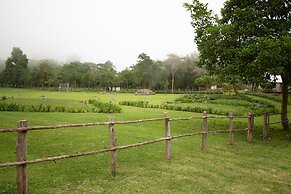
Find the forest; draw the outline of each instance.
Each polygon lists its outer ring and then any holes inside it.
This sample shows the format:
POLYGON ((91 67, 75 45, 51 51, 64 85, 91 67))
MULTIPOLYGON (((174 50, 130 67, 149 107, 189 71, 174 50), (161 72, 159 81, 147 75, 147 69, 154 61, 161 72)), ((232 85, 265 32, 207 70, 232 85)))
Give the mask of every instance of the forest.
POLYGON ((175 54, 169 54, 165 60, 154 60, 145 53, 141 53, 137 58, 137 62, 129 67, 119 72, 111 61, 107 61, 103 63, 73 61, 62 64, 54 60, 45 59, 41 60, 30 59, 19 47, 14 47, 9 57, 5 60, 0 60, 0 85, 3 87, 17 87, 58 88, 60 84, 69 83, 71 88, 88 88, 105 90, 111 87, 120 87, 124 89, 148 88, 154 90, 174 92, 174 90, 189 90, 198 89, 201 87, 209 87, 214 80, 207 76, 205 70, 197 66, 198 54, 192 54, 182 57, 175 54))

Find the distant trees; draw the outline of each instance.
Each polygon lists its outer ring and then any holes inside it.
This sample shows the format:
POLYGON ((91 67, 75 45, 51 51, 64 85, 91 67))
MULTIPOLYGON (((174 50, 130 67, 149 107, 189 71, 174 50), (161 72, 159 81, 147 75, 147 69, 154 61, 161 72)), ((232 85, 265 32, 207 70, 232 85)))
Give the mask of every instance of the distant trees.
POLYGON ((28 82, 30 87, 53 87, 59 84, 58 81, 58 74, 60 70, 60 66, 55 62, 50 60, 40 60, 38 64, 34 64, 34 66, 30 67, 29 70, 29 77, 28 82))
POLYGON ((88 62, 82 63, 77 61, 75 62, 71 62, 62 66, 60 70, 59 77, 60 81, 64 83, 69 83, 71 87, 76 87, 101 88, 105 89, 109 87, 116 86, 118 85, 117 76, 118 78, 117 72, 112 62, 108 61, 104 63, 95 64, 95 63, 88 62))
POLYGON ((125 80, 127 82, 123 84, 127 86, 132 85, 141 88, 148 88, 156 90, 171 90, 173 93, 175 89, 195 89, 194 80, 197 78, 204 75, 205 71, 200 68, 196 65, 196 61, 198 60, 196 55, 192 55, 184 57, 180 57, 174 54, 170 54, 164 61, 156 61, 152 60, 149 56, 144 53, 139 55, 137 63, 129 68, 121 72, 121 81, 125 80))
POLYGON ((119 74, 120 82, 120 86, 122 86, 122 87, 127 89, 136 87, 134 79, 134 74, 132 70, 133 69, 127 68, 126 69, 120 72, 119 74))
POLYGON ((196 63, 198 59, 197 55, 190 55, 182 57, 171 53, 164 61, 156 60, 151 59, 147 54, 141 53, 137 58, 137 63, 118 73, 111 60, 104 63, 98 63, 74 61, 60 65, 56 61, 44 59, 39 61, 37 60, 29 60, 20 48, 13 48, 11 56, 7 58, 4 69, 0 70, 0 85, 8 87, 34 87, 57 88, 62 83, 69 83, 71 87, 98 88, 104 90, 108 89, 108 87, 114 87, 119 86, 126 89, 147 88, 154 90, 159 90, 172 91, 180 89, 198 89, 198 84, 195 84, 194 80, 204 75, 206 71, 196 66, 196 63))

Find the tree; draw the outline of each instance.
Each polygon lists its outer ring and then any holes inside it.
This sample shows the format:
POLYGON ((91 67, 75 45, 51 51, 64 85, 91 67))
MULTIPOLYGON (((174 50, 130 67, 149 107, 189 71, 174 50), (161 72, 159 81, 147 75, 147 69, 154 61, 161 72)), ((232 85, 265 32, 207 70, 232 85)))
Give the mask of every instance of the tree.
POLYGON ((181 58, 182 62, 181 66, 179 66, 177 71, 176 74, 177 80, 176 78, 177 87, 181 89, 193 89, 195 85, 194 86, 194 81, 205 74, 205 70, 197 66, 198 57, 199 56, 194 53, 190 55, 188 55, 186 56, 181 58))
POLYGON ((131 69, 127 68, 126 69, 120 72, 119 75, 121 82, 122 86, 126 88, 127 89, 128 89, 133 86, 134 83, 133 78, 134 77, 133 72, 131 69))
POLYGON ((217 82, 216 78, 208 75, 203 75, 205 76, 202 76, 198 78, 195 80, 195 84, 199 86, 199 91, 200 89, 200 87, 205 87, 206 90, 210 89, 210 86, 213 85, 217 84, 217 82))
POLYGON ((182 62, 181 58, 178 56, 174 54, 169 54, 167 59, 164 62, 164 64, 168 67, 171 77, 171 89, 172 93, 174 92, 175 82, 175 75, 177 70, 180 65, 181 67, 182 62))
POLYGON ((70 84, 70 86, 77 87, 87 85, 87 83, 85 83, 87 79, 84 79, 84 76, 88 75, 87 73, 89 70, 89 66, 87 66, 80 62, 76 61, 77 62, 71 62, 68 64, 64 64, 64 65, 61 69, 60 73, 60 77, 63 82, 66 82, 70 84))
POLYGON ((89 70, 84 77, 88 78, 87 79, 87 87, 90 87, 94 88, 98 86, 99 82, 99 76, 100 78, 98 71, 99 69, 99 65, 91 62, 85 62, 84 65, 89 67, 89 70))
POLYGON ((153 72, 154 62, 147 54, 143 53, 141 53, 140 55, 139 53, 137 64, 136 64, 132 66, 131 67, 134 73, 134 77, 135 81, 138 85, 139 86, 143 88, 148 88, 152 89, 151 81, 153 77, 153 72))
POLYGON ((98 71, 100 78, 99 83, 101 87, 106 88, 114 86, 116 86, 117 74, 117 73, 113 64, 111 61, 107 61, 103 64, 99 64, 99 71, 98 71))
POLYGON ((283 128, 287 130, 291 130, 288 122, 287 112, 288 92, 288 83, 290 83, 291 71, 291 5, 290 0, 246 0, 242 1, 238 0, 227 0, 221 12, 222 16, 221 18, 214 16, 212 11, 207 9, 207 4, 200 3, 199 0, 193 0, 192 4, 184 4, 187 9, 191 13, 192 25, 196 33, 195 41, 200 52, 200 65, 204 65, 209 72, 218 76, 229 83, 236 83, 240 81, 251 84, 258 85, 268 81, 271 75, 281 75, 283 81, 281 111, 282 113, 281 119, 283 128))
POLYGON ((27 76, 28 70, 27 66, 28 62, 28 58, 27 57, 20 48, 16 47, 15 46, 12 50, 11 55, 12 56, 8 57, 5 63, 6 64, 4 72, 4 75, 6 82, 9 86, 16 87, 20 87, 20 86, 24 87, 27 81, 28 74, 27 76))

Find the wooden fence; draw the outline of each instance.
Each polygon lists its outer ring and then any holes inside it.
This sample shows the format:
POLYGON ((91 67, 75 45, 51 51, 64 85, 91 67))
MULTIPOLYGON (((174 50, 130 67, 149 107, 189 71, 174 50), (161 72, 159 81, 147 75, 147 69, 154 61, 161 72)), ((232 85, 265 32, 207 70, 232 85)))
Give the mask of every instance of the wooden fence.
POLYGON ((282 120, 278 121, 270 122, 270 117, 272 116, 285 114, 287 113, 281 113, 271 114, 267 112, 264 113, 263 126, 263 138, 266 139, 268 138, 269 133, 270 129, 270 125, 275 124, 281 124, 285 121, 280 121, 282 120))
POLYGON ((18 133, 16 150, 17 160, 16 162, 9 162, 0 164, 0 167, 17 166, 17 187, 18 193, 25 194, 28 192, 27 164, 32 164, 49 161, 53 161, 76 157, 93 155, 106 152, 110 152, 111 160, 111 171, 113 175, 117 175, 117 168, 116 151, 155 143, 163 141, 166 143, 165 150, 166 159, 170 161, 171 155, 171 140, 179 138, 190 137, 190 136, 201 135, 202 137, 201 149, 202 151, 206 149, 206 140, 207 134, 225 133, 229 133, 229 141, 232 146, 234 143, 234 131, 247 131, 247 140, 250 144, 252 141, 252 132, 254 125, 254 115, 250 113, 246 116, 233 116, 232 112, 229 116, 208 116, 206 111, 202 116, 195 116, 187 118, 170 118, 167 112, 165 113, 163 118, 156 118, 139 120, 129 121, 114 121, 113 117, 109 117, 109 122, 101 122, 77 124, 69 124, 49 126, 28 127, 28 121, 24 120, 19 121, 17 128, 10 128, 0 129, 0 132, 16 132, 18 133), (27 141, 28 131, 37 130, 43 130, 74 127, 97 126, 99 125, 107 125, 109 130, 109 143, 110 147, 105 149, 91 151, 64 155, 31 160, 27 160, 27 141), (152 122, 154 121, 164 121, 165 137, 159 138, 144 142, 121 146, 116 146, 115 126, 121 124, 130 124, 144 122, 152 122), (171 121, 192 120, 195 119, 202 119, 203 121, 202 132, 183 134, 175 136, 171 136, 170 123, 171 121), (208 120, 213 118, 229 118, 229 130, 224 130, 208 131, 208 120), (244 129, 234 129, 234 118, 247 118, 248 122, 248 127, 244 129))

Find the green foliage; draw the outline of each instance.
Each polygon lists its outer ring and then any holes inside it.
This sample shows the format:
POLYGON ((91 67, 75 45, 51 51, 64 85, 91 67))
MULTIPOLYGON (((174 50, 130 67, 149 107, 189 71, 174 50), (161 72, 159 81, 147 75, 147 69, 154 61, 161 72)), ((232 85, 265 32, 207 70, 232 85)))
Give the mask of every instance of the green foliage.
MULTIPOLYGON (((253 96, 257 96, 258 97, 267 99, 277 102, 281 102, 282 100, 281 96, 279 96, 275 94, 258 93, 257 93, 248 93, 247 95, 253 96)), ((288 101, 288 105, 291 105, 291 101, 288 101)))
POLYGON ((90 88, 91 90, 108 91, 109 87, 116 87, 120 86, 123 89, 136 89, 147 88, 166 92, 171 88, 175 88, 175 90, 183 89, 192 90, 198 87, 194 83, 195 79, 205 74, 205 70, 200 68, 196 65, 198 58, 197 54, 193 54, 181 57, 174 54, 169 55, 168 58, 163 61, 157 60, 152 60, 146 53, 141 53, 138 57, 137 63, 118 73, 112 62, 108 61, 104 63, 99 63, 74 61, 64 64, 59 64, 55 61, 46 59, 40 60, 36 60, 30 59, 28 65, 22 66, 15 65, 15 60, 21 64, 22 64, 26 56, 20 49, 16 52, 13 51, 19 48, 13 48, 12 56, 6 60, 6 69, 2 70, 0 67, 0 86, 9 87, 26 87, 49 88, 49 90, 58 90, 59 84, 68 83, 73 91, 79 90, 79 88, 90 88), (16 57, 21 58, 21 60, 15 59, 16 57), (23 56, 19 57, 22 52, 23 56))
POLYGON ((98 101, 94 99, 89 99, 91 100, 87 101, 95 107, 91 110, 94 112, 101 113, 120 113, 122 108, 117 105, 110 103, 106 103, 99 101, 98 101))
POLYGON ((15 103, 11 102, 12 103, 0 102, 0 111, 18 111, 16 112, 20 111, 18 112, 24 111, 25 107, 26 106, 15 103))
POLYGON ((101 113, 120 113, 122 109, 118 106, 113 104, 100 102, 95 100, 89 100, 89 103, 93 105, 94 106, 88 106, 90 105, 79 107, 81 106, 67 106, 46 104, 40 103, 42 104, 29 104, 31 105, 17 103, 15 102, 0 102, 0 111, 4 111, 23 112, 58 112, 79 113, 84 113, 88 112, 101 113))
POLYGON ((11 87, 23 87, 26 85, 28 77, 27 79, 27 75, 28 71, 27 65, 28 63, 28 59, 27 57, 20 48, 14 47, 13 48, 11 54, 11 56, 7 58, 6 63, 5 70, 4 68, 3 75, 4 79, 2 81, 11 87))
MULTIPOLYGON (((281 112, 287 113, 288 91, 288 84, 290 83, 291 71, 291 35, 290 31, 291 21, 291 5, 289 0, 274 1, 246 0, 245 1, 231 0, 226 1, 221 12, 221 19, 217 19, 207 8, 207 4, 200 3, 200 0, 193 0, 192 4, 186 3, 185 6, 190 13, 192 19, 191 23, 196 33, 195 41, 200 52, 199 64, 204 66, 212 74, 219 76, 221 80, 225 81, 231 84, 235 84, 240 81, 244 83, 252 84, 258 86, 269 81, 271 75, 281 75, 282 79, 282 94, 281 112)), ((288 122, 287 114, 283 114, 281 118, 285 130, 291 130, 291 128, 288 122)))
POLYGON ((240 80, 249 83, 259 84, 266 81, 270 74, 277 75, 286 75, 291 72, 290 65, 290 58, 291 54, 290 45, 290 27, 291 23, 290 4, 283 1, 242 1, 230 0, 226 2, 221 12, 222 18, 220 19, 216 18, 211 11, 207 10, 207 5, 199 2, 199 0, 193 0, 192 4, 185 3, 185 6, 191 15, 192 21, 192 25, 197 35, 195 39, 200 53, 200 64, 205 66, 212 73, 218 75, 222 79, 227 80, 230 84, 240 80))
MULTIPOLYGON (((271 103, 261 99, 254 99, 251 97, 244 94, 236 95, 211 94, 207 94, 201 95, 197 94, 195 95, 185 95, 182 97, 176 99, 175 101, 178 101, 184 103, 196 103, 217 104, 230 106, 239 107, 248 107, 253 114, 257 115, 262 115, 264 112, 277 113, 280 111, 272 104, 271 103)), ((221 114, 219 110, 218 113, 212 113, 215 114, 221 114)), ((221 113, 224 114, 226 113, 221 113)))
POLYGON ((121 101, 120 105, 128 106, 132 106, 142 108, 155 108, 171 110, 192 112, 201 113, 206 110, 210 114, 225 115, 229 115, 229 109, 218 108, 214 106, 208 107, 210 106, 202 106, 205 105, 214 104, 226 106, 231 107, 238 107, 233 111, 234 115, 246 115, 248 112, 244 112, 239 109, 239 107, 248 108, 249 112, 254 113, 256 116, 261 115, 265 112, 275 113, 279 112, 277 108, 271 103, 261 99, 254 99, 249 96, 241 94, 239 95, 233 95, 215 94, 193 94, 185 95, 176 99, 174 104, 170 102, 164 104, 158 105, 153 105, 146 101, 121 101))
POLYGON ((39 87, 57 87, 60 82, 58 75, 61 68, 61 67, 57 65, 57 62, 50 60, 42 60, 40 61, 35 61, 33 62, 37 64, 31 65, 29 75, 29 80, 30 86, 39 87))

